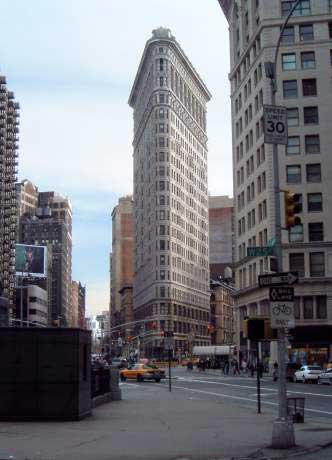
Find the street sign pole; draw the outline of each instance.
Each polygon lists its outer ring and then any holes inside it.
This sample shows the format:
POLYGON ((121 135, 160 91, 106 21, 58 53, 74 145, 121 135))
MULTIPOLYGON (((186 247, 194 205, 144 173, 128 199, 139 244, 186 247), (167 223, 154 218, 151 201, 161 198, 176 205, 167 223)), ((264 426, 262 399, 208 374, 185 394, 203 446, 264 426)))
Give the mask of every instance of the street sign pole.
POLYGON ((169 392, 171 392, 171 355, 172 351, 170 348, 168 351, 168 360, 169 376, 169 392))
POLYGON ((259 343, 257 340, 256 344, 257 356, 257 364, 256 362, 257 368, 257 404, 258 406, 257 411, 259 415, 261 412, 261 398, 260 379, 260 368, 259 349, 259 343))

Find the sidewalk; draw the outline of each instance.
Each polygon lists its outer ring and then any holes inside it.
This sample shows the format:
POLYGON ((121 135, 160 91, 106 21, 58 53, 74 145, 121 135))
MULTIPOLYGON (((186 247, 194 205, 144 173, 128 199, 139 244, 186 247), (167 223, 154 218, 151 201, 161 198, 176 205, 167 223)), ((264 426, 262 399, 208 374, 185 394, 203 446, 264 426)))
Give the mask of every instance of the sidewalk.
POLYGON ((173 391, 169 393, 166 385, 152 383, 147 385, 131 384, 122 385, 123 401, 109 403, 95 409, 93 416, 80 422, 14 423, 0 423, 0 460, 168 460, 184 460, 259 459, 290 458, 289 455, 297 453, 298 459, 309 460, 317 459, 324 460, 331 459, 331 449, 320 450, 314 457, 306 457, 304 452, 332 442, 332 423, 327 421, 323 423, 309 422, 295 425, 298 447, 290 452, 279 452, 266 448, 271 440, 273 416, 268 413, 257 415, 254 409, 232 405, 229 401, 200 398, 176 388, 175 381, 173 391))

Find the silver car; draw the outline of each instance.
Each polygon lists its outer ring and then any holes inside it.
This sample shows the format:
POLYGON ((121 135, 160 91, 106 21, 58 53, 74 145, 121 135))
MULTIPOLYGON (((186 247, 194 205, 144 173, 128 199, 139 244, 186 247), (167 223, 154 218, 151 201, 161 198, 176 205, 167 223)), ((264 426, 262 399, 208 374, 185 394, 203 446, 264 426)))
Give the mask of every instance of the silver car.
POLYGON ((299 381, 305 383, 309 382, 313 383, 318 381, 318 376, 322 373, 323 369, 320 366, 316 365, 303 365, 299 370, 294 373, 294 382, 298 382, 299 381))
POLYGON ((318 377, 318 384, 328 384, 332 385, 332 368, 331 368, 322 372, 318 377))

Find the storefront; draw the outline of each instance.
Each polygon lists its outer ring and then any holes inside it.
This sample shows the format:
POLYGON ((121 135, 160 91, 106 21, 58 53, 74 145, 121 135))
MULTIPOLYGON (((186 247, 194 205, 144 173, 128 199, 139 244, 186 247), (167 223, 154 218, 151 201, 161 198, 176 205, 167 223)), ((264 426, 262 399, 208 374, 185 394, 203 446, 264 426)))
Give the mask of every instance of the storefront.
POLYGON ((305 326, 301 327, 297 327, 291 331, 289 354, 290 362, 302 365, 307 364, 318 364, 323 366, 329 362, 332 362, 332 326, 305 326))

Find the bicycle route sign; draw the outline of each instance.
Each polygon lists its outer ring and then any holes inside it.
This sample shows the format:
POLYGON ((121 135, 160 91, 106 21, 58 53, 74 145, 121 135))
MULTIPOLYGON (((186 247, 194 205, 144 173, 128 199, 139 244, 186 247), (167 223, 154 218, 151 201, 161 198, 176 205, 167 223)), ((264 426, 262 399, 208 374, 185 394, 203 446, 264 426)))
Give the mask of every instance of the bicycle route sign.
POLYGON ((273 287, 269 289, 269 298, 270 302, 293 302, 294 300, 294 288, 289 286, 280 286, 278 287, 273 287))
POLYGON ((279 286, 277 287, 270 287, 269 292, 270 305, 271 315, 271 328, 275 329, 282 328, 295 328, 294 305, 294 288, 290 286, 279 286))

